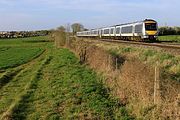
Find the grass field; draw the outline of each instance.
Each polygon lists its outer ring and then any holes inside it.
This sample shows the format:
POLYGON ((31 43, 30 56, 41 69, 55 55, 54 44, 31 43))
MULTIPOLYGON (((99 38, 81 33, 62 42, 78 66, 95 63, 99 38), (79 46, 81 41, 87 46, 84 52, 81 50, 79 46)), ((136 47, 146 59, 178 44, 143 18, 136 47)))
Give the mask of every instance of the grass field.
POLYGON ((23 38, 15 39, 1 39, 0 42, 0 70, 2 69, 14 67, 24 63, 26 63, 32 60, 37 57, 41 54, 42 54, 45 49, 43 47, 43 43, 45 46, 45 42, 49 39, 46 38, 48 37, 42 36, 38 37, 23 38), (40 42, 37 42, 38 41, 40 42), (38 44, 35 44, 36 43, 38 44))
POLYGON ((39 38, 37 38, 36 42, 29 40, 27 40, 32 42, 24 42, 24 39, 14 40, 0 41, 1 50, 1 54, 5 57, 0 59, 1 66, 8 66, 5 59, 11 59, 11 65, 18 65, 15 67, 9 66, 7 70, 6 68, 3 73, 0 74, 0 120, 7 119, 29 120, 40 119, 54 120, 65 119, 120 119, 129 120, 133 118, 128 115, 128 111, 116 99, 112 98, 107 89, 103 84, 100 77, 99 77, 91 70, 85 66, 80 64, 78 60, 73 53, 66 49, 57 49, 53 47, 53 43, 41 41, 37 42, 39 38), (45 50, 43 54, 41 50, 45 50), (22 61, 17 64, 17 61, 22 61), (27 64, 21 64, 25 62, 27 64))
POLYGON ((44 50, 39 48, 23 47, 0 47, 0 69, 3 69, 11 67, 17 66, 21 64, 25 63, 33 59, 41 54, 44 50))
POLYGON ((170 35, 166 36, 160 36, 157 38, 161 41, 165 41, 176 42, 180 43, 180 35, 170 35))

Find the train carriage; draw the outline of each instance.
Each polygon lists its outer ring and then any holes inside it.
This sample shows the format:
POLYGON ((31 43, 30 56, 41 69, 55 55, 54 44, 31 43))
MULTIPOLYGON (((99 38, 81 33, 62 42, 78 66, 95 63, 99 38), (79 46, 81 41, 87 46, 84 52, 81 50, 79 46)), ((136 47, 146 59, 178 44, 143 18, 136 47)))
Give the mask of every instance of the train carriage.
POLYGON ((109 38, 110 36, 110 28, 108 27, 106 28, 102 28, 102 34, 101 38, 109 38))
POLYGON ((111 38, 115 37, 115 31, 116 27, 115 26, 111 26, 113 27, 110 27, 110 36, 111 38))
POLYGON ((93 29, 95 30, 91 30, 91 36, 94 37, 98 37, 99 35, 99 30, 97 29, 93 29))
POLYGON ((127 40, 131 40, 133 38, 134 34, 133 27, 134 29, 133 24, 128 24, 126 25, 122 25, 121 28, 121 36, 119 36, 123 39, 127 40))
POLYGON ((137 22, 139 23, 135 23, 134 26, 134 38, 138 40, 139 39, 143 39, 143 22, 137 22))
POLYGON ((120 37, 121 35, 121 26, 116 26, 115 31, 115 33, 116 39, 120 37))
POLYGON ((101 28, 88 31, 86 31, 78 32, 77 35, 79 37, 91 37, 104 38, 102 39, 106 38, 126 40, 130 40, 143 41, 148 40, 153 41, 157 39, 158 33, 158 26, 156 21, 151 19, 144 19, 146 20, 131 23, 116 25, 108 27, 101 28))

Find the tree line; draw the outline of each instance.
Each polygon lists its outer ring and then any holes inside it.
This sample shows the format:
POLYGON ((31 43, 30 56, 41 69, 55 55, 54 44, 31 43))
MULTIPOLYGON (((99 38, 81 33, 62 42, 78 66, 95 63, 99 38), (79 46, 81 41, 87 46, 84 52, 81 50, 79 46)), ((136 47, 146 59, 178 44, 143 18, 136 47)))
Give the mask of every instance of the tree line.
POLYGON ((165 35, 180 35, 180 27, 170 27, 167 26, 163 27, 159 27, 158 32, 159 30, 159 34, 160 36, 165 35))
POLYGON ((50 31, 48 30, 40 30, 38 31, 6 31, 0 32, 0 38, 19 38, 30 37, 39 36, 43 36, 48 35, 50 31))

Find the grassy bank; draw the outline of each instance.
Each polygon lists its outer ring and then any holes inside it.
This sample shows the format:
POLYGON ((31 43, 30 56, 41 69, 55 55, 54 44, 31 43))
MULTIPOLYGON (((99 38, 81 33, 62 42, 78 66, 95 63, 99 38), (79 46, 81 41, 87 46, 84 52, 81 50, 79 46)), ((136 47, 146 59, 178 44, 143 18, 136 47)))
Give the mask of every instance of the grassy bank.
POLYGON ((118 55, 119 54, 130 57, 135 57, 142 61, 142 62, 147 63, 152 66, 156 66, 158 65, 163 69, 165 73, 169 74, 168 76, 172 78, 169 78, 177 81, 180 82, 180 57, 179 55, 175 55, 168 53, 163 50, 159 49, 148 48, 128 46, 122 45, 118 45, 111 43, 113 44, 102 44, 100 43, 96 46, 102 47, 107 50, 111 52, 110 53, 118 55))
POLYGON ((178 108, 177 103, 180 90, 180 83, 179 85, 180 75, 179 77, 180 68, 179 70, 180 60, 179 54, 180 53, 176 54, 177 51, 168 51, 168 50, 151 47, 132 45, 126 46, 128 45, 114 43, 110 43, 92 40, 88 39, 84 39, 85 41, 81 39, 75 43, 75 47, 73 49, 76 53, 81 58, 83 62, 89 65, 99 73, 104 75, 106 79, 104 81, 110 88, 112 93, 120 99, 132 113, 134 115, 139 119, 152 119, 153 115, 154 119, 176 119, 178 114, 178 110, 173 107, 178 108), (159 84, 156 87, 155 84, 159 84), (157 79, 158 83, 155 81, 157 79))

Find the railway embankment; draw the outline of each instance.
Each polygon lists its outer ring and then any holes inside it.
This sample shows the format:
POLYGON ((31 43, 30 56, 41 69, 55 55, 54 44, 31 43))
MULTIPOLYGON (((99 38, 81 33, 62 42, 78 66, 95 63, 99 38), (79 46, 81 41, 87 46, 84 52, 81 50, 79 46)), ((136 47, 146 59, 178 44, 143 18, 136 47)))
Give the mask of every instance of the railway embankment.
POLYGON ((97 71, 103 78, 104 84, 110 88, 110 92, 116 97, 125 105, 129 112, 134 115, 138 118, 143 119, 166 119, 168 118, 173 119, 177 119, 180 117, 179 114, 180 107, 179 103, 180 89, 180 56, 167 53, 162 51, 164 49, 159 49, 139 47, 134 47, 125 45, 121 45, 113 43, 108 43, 93 41, 85 41, 82 39, 76 39, 75 42, 69 42, 68 46, 79 58, 81 63, 89 65, 93 69, 97 71))

